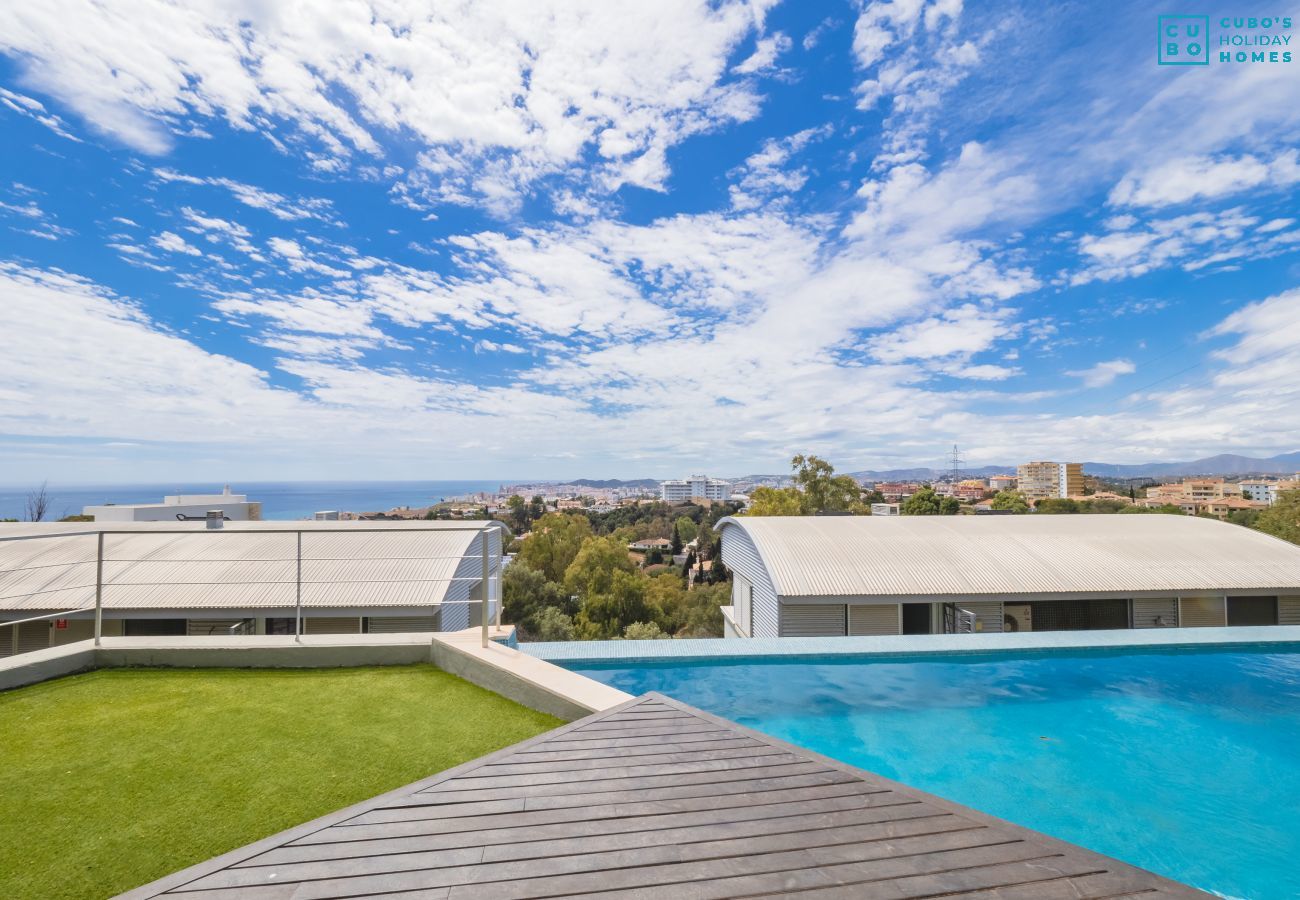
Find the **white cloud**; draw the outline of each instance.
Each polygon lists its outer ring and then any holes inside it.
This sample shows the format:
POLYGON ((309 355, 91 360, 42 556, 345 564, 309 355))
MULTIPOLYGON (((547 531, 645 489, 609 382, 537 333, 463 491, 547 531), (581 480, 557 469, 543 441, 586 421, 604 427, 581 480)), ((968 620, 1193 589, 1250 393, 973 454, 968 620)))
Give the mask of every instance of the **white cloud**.
POLYGON ((347 270, 330 266, 305 251, 301 244, 294 240, 278 237, 272 237, 267 242, 270 249, 285 260, 293 271, 303 273, 313 273, 334 278, 344 278, 350 274, 347 270))
POLYGON ((200 178, 165 168, 153 169, 155 176, 163 182, 196 185, 211 185, 227 189, 235 199, 247 206, 263 210, 283 221, 309 220, 313 219, 338 225, 332 202, 323 198, 292 198, 245 183, 221 177, 200 178))
POLYGON ((739 74, 753 74, 771 69, 779 56, 789 50, 792 45, 791 39, 785 34, 778 32, 770 36, 759 40, 752 55, 732 68, 733 72, 739 74))
POLYGON ((1284 231, 1289 224, 1256 227, 1260 219, 1246 214, 1241 206, 1217 212, 1199 212, 1163 219, 1153 219, 1138 227, 1101 234, 1085 234, 1078 239, 1078 247, 1085 264, 1069 276, 1069 283, 1075 285, 1137 277, 1158 269, 1177 265, 1189 273, 1213 266, 1238 265, 1246 260, 1265 258, 1286 252, 1295 240, 1295 232, 1284 231))
POLYGON ((169 252, 184 254, 197 257, 203 255, 201 250, 187 242, 184 238, 170 231, 165 231, 152 237, 152 243, 160 248, 169 252))
POLYGON ((59 136, 80 144, 81 139, 73 135, 60 117, 48 111, 42 103, 34 98, 5 89, 0 87, 0 104, 19 114, 37 121, 59 136))
POLYGON ((752 155, 732 174, 740 177, 729 189, 733 208, 740 210, 756 209, 762 206, 769 208, 780 205, 788 195, 798 192, 805 185, 810 173, 806 166, 790 167, 790 160, 811 143, 828 137, 832 132, 832 126, 828 125, 806 129, 784 138, 766 140, 759 152, 752 155))
POLYGON ((959 356, 966 357, 989 349, 999 340, 1015 336, 1019 329, 1010 323, 1015 311, 1008 309, 984 309, 971 303, 946 311, 941 315, 906 325, 872 342, 871 355, 882 362, 901 362, 913 359, 927 359, 959 356))
POLYGON ((1123 358, 1100 362, 1087 369, 1082 370, 1066 371, 1066 375, 1081 379, 1085 387, 1091 388, 1107 386, 1121 376, 1131 374, 1136 371, 1136 365, 1130 360, 1123 358))
POLYGON ((126 0, 111 7, 21 3, 0 8, 0 47, 26 61, 26 82, 57 97, 101 130, 144 152, 160 153, 197 121, 219 118, 232 128, 271 134, 278 122, 293 128, 284 141, 306 141, 315 164, 333 172, 357 153, 381 159, 390 145, 424 147, 421 168, 407 185, 411 195, 433 201, 473 201, 506 209, 532 184, 547 174, 595 172, 594 183, 660 185, 666 175, 665 150, 690 134, 755 114, 757 98, 751 85, 726 79, 729 58, 746 38, 760 31, 769 0, 728 0, 710 4, 681 0, 651 4, 539 0, 440 8, 412 2, 305 3, 290 10, 273 4, 231 6, 207 0, 178 5, 157 0, 126 0))
POLYGON ((1167 161, 1146 171, 1125 176, 1111 192, 1108 203, 1119 206, 1159 207, 1197 200, 1212 200, 1260 187, 1270 191, 1282 190, 1300 182, 1300 165, 1297 161, 1297 151, 1293 149, 1280 154, 1270 161, 1263 161, 1252 155, 1236 157, 1183 157, 1167 161))

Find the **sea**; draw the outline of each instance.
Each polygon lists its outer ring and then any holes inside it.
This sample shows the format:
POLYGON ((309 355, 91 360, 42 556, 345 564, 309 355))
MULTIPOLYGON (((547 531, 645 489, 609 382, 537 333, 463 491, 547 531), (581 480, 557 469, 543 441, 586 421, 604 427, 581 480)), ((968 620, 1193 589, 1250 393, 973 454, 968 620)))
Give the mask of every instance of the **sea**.
MULTIPOLYGON (((317 511, 333 510, 352 512, 382 511, 401 506, 422 507, 479 493, 495 493, 509 481, 467 481, 390 481, 245 482, 230 484, 233 493, 246 494, 250 501, 261 501, 263 519, 280 520, 311 519, 317 511)), ((46 487, 50 502, 46 521, 81 513, 84 506, 108 503, 159 503, 165 495, 220 493, 225 485, 209 483, 129 484, 93 486, 50 483, 46 487)), ((32 487, 0 487, 0 518, 23 518, 25 502, 32 487)))

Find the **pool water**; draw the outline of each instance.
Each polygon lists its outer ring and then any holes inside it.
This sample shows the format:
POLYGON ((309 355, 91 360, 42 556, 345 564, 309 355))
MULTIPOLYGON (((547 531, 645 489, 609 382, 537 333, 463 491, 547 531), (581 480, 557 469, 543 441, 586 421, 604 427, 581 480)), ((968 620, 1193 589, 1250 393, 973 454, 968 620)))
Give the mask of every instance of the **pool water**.
POLYGON ((1300 897, 1300 651, 1269 644, 1258 649, 1180 650, 889 657, 746 658, 703 662, 570 662, 566 667, 635 695, 654 690, 801 746, 1224 896, 1248 898, 1300 897))

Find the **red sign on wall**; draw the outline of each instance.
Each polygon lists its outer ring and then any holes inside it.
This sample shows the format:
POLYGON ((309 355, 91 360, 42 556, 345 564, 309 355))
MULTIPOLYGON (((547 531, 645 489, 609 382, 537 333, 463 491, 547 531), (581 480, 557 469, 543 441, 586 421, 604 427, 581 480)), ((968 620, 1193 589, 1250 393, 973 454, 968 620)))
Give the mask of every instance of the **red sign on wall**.
POLYGON ((56 629, 68 629, 68 619, 56 619, 54 624, 56 629))

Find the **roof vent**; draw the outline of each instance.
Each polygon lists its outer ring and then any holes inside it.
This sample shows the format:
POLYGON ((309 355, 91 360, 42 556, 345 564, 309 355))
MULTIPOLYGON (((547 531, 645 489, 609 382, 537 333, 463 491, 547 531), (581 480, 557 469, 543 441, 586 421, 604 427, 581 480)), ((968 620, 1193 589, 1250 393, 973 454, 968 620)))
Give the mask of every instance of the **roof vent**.
POLYGON ((208 510, 206 513, 206 527, 209 529, 222 529, 224 521, 224 512, 219 509, 215 510, 208 510))

